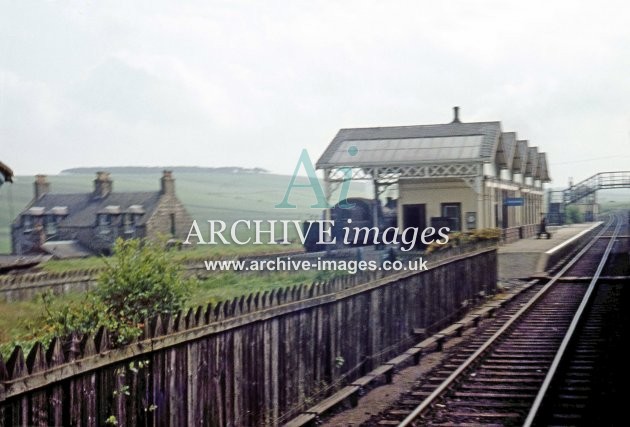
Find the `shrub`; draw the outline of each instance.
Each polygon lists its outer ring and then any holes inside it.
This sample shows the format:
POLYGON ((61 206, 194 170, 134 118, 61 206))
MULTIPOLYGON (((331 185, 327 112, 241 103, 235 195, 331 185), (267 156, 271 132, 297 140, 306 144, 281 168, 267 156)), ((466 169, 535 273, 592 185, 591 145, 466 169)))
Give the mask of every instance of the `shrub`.
POLYGON ((53 299, 51 291, 42 295, 44 306, 44 322, 46 326, 39 331, 34 333, 35 337, 43 343, 48 343, 55 336, 66 336, 74 332, 80 335, 85 334, 94 334, 102 325, 110 331, 112 342, 116 345, 124 344, 141 334, 140 325, 118 318, 110 312, 104 302, 94 293, 88 292, 82 300, 60 305, 53 299))
POLYGON ((486 228, 484 229, 477 229, 470 232, 455 232, 449 233, 449 241, 445 244, 439 244, 435 241, 428 245, 425 251, 426 254, 458 246, 462 246, 480 241, 499 241, 501 234, 501 230, 496 228, 486 228))
POLYGON ((571 224, 583 222, 582 214, 580 212, 577 206, 568 206, 565 211, 565 223, 567 224, 571 224))
POLYGON ((477 240, 499 240, 501 236, 501 230, 498 228, 486 228, 482 229, 475 230, 470 234, 477 240))
POLYGON ((159 314, 173 313, 182 308, 194 279, 184 279, 181 266, 174 261, 162 243, 136 240, 125 240, 119 239, 115 244, 112 258, 104 260, 106 266, 99 278, 98 287, 78 300, 69 302, 56 299, 51 291, 41 294, 44 308, 40 320, 28 327, 33 331, 26 336, 0 346, 0 354, 7 357, 15 345, 21 345, 27 353, 37 340, 46 345, 56 336, 66 336, 72 333, 83 334, 94 334, 102 325, 109 330, 111 342, 115 345, 124 345, 141 334, 143 320, 159 314))
POLYGON ((107 312, 122 323, 135 324, 140 322, 146 317, 175 312, 182 308, 191 288, 192 280, 184 278, 181 266, 170 259, 169 252, 163 246, 162 242, 144 241, 134 239, 126 240, 118 239, 115 244, 112 258, 105 260, 106 267, 99 277, 99 283, 95 292, 106 308, 107 312))

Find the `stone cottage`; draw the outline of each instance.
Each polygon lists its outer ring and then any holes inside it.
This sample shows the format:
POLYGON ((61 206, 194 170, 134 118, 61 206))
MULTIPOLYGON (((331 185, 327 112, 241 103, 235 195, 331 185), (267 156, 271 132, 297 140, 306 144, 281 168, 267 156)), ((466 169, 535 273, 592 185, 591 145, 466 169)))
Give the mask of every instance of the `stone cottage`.
POLYGON ((37 175, 34 184, 34 198, 12 223, 12 246, 14 254, 48 253, 58 258, 67 258, 110 253, 115 240, 119 237, 126 239, 133 238, 156 238, 161 235, 174 240, 184 239, 193 220, 175 194, 175 182, 172 171, 165 170, 160 180, 160 190, 152 192, 114 192, 112 181, 108 172, 97 172, 92 193, 60 194, 53 193, 45 175, 37 175))

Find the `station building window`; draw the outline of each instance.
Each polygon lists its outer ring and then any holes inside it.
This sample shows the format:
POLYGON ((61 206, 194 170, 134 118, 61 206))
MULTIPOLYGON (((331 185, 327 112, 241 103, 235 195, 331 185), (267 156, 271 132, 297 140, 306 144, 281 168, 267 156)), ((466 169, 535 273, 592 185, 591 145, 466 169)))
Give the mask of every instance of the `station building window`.
POLYGON ((461 203, 441 203, 441 216, 449 219, 451 231, 461 231, 461 203))

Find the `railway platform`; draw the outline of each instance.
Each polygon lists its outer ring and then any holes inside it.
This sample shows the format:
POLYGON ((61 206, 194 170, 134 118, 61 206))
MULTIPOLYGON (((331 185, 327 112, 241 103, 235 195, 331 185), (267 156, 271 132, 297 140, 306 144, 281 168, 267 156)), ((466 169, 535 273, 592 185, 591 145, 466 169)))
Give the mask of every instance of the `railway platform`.
POLYGON ((600 224, 600 222, 592 222, 556 227, 550 226, 546 227, 551 234, 550 239, 542 238, 538 239, 534 237, 520 240, 516 242, 500 246, 498 250, 498 277, 500 282, 507 283, 514 279, 525 279, 545 273, 549 268, 550 256, 565 249, 574 242, 600 224))

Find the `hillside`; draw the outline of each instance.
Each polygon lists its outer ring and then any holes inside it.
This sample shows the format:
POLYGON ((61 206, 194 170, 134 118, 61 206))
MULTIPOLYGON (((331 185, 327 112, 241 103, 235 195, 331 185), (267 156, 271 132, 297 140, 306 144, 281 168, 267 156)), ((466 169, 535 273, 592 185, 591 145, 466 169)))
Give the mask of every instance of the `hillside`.
POLYGON ((172 170, 175 174, 184 173, 225 173, 238 174, 251 173, 255 174, 264 173, 268 173, 268 171, 262 168, 246 168, 234 166, 230 167, 210 167, 188 166, 149 167, 139 166, 118 166, 114 167, 79 167, 62 170, 59 174, 94 174, 99 171, 105 170, 113 174, 159 174, 165 169, 172 170))
MULTIPOLYGON (((237 172, 210 172, 204 168, 182 168, 179 173, 177 168, 173 168, 176 181, 176 192, 194 219, 204 222, 210 218, 230 222, 240 219, 312 219, 321 217, 321 210, 308 208, 315 202, 311 189, 297 189, 292 190, 290 201, 299 207, 295 209, 275 209, 274 205, 281 202, 290 179, 288 176, 265 173, 237 172)), ((13 185, 8 184, 0 187, 0 253, 10 252, 10 224, 12 219, 29 203, 33 196, 33 176, 17 176, 13 185)), ((134 168, 136 173, 116 173, 117 168, 92 168, 111 172, 114 191, 158 191, 162 168, 150 168, 151 174, 144 168, 134 168)), ((60 193, 91 192, 94 173, 71 172, 80 169, 69 169, 62 174, 48 176, 52 192, 60 193)), ((365 185, 360 183, 352 183, 350 195, 365 196, 365 185)))

